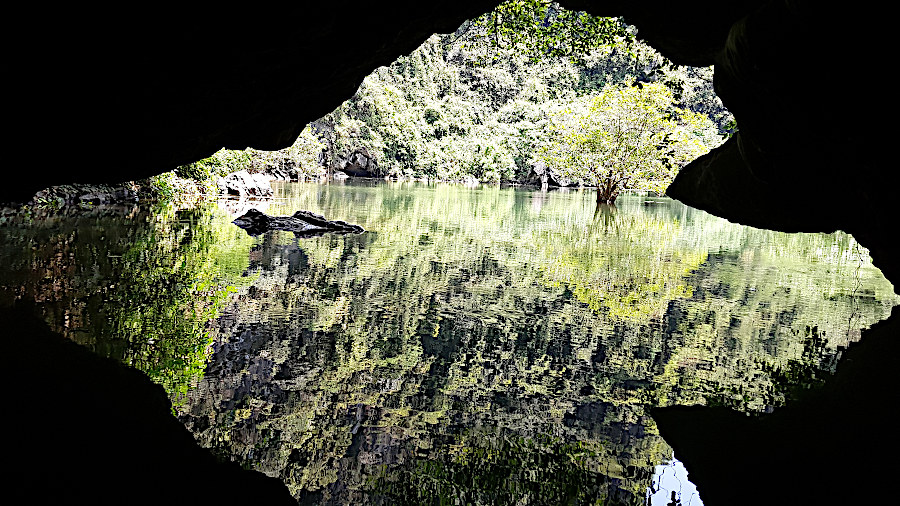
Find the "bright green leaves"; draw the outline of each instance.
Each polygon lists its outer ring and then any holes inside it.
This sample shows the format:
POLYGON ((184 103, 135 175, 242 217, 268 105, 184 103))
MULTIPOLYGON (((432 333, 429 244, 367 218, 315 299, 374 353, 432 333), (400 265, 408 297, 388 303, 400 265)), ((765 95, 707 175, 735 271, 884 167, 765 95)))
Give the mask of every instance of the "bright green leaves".
POLYGON ((538 151, 537 158, 559 175, 598 188, 598 200, 612 203, 623 190, 636 189, 663 192, 674 177, 678 168, 709 150, 697 133, 716 128, 709 120, 701 115, 674 108, 672 92, 658 83, 636 87, 607 87, 597 96, 592 99, 587 98, 574 102, 572 106, 553 116, 550 123, 547 142, 538 151))
POLYGON ((546 58, 568 58, 575 62, 579 62, 594 49, 604 45, 634 41, 634 36, 620 18, 597 17, 586 13, 562 9, 557 3, 544 0, 510 0, 501 4, 491 12, 476 19, 469 28, 483 32, 484 38, 496 47, 508 49, 515 48, 527 55, 534 63, 546 58))
POLYGON ((247 151, 239 151, 222 149, 209 157, 193 163, 176 168, 174 172, 179 177, 198 181, 202 181, 236 172, 246 167, 250 162, 251 154, 247 151))

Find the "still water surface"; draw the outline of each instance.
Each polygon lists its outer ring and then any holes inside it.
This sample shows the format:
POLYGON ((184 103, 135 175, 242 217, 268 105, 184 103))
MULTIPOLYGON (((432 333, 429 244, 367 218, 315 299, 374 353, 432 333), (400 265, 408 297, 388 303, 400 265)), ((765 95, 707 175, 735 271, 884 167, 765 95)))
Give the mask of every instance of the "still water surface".
POLYGON ((817 383, 836 365, 841 350, 900 301, 863 249, 847 234, 785 234, 738 226, 665 198, 621 197, 615 207, 596 208, 592 192, 544 192, 442 185, 371 184, 279 184, 275 200, 253 203, 228 201, 191 208, 110 207, 6 216, 0 224, 0 305, 30 300, 55 330, 92 349, 140 368, 168 389, 180 417, 204 447, 284 481, 302 504, 522 504, 669 503, 673 490, 685 505, 702 503, 647 412, 648 407, 682 404, 722 404, 751 413, 777 410, 793 388, 817 383), (364 226, 365 234, 300 239, 285 231, 251 237, 229 222, 251 206, 276 216, 303 209, 364 226))

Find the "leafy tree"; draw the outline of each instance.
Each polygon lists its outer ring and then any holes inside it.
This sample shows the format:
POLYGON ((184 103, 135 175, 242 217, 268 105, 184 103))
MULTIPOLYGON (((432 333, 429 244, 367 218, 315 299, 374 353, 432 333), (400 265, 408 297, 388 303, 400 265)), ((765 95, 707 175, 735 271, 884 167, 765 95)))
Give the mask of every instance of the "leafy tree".
POLYGON ((642 189, 662 192, 672 179, 680 166, 709 150, 702 142, 703 130, 715 129, 711 121, 697 114, 674 108, 672 92, 660 83, 644 86, 622 87, 607 87, 587 104, 582 101, 554 116, 549 126, 549 142, 538 151, 537 157, 556 173, 598 188, 597 202, 613 203, 623 190, 642 189))
POLYGON ((466 27, 484 35, 481 40, 488 41, 495 47, 516 48, 527 55, 533 63, 546 58, 566 57, 577 64, 593 50, 604 45, 635 41, 633 31, 619 18, 593 16, 585 12, 562 9, 558 3, 545 0, 508 0, 475 20, 466 27))

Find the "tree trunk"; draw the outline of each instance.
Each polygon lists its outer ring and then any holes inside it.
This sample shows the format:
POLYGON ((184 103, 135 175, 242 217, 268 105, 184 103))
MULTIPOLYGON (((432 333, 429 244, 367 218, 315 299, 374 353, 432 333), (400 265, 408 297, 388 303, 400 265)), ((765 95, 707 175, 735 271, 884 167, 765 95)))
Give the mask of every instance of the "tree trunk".
POLYGON ((614 204, 618 193, 615 187, 605 186, 598 186, 597 191, 597 204, 614 204))

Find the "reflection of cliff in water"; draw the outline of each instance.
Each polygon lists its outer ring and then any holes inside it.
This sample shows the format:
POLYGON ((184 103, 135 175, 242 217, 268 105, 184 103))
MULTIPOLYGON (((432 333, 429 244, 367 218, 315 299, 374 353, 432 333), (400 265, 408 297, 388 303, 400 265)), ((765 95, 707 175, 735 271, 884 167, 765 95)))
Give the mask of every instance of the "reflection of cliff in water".
POLYGON ((304 209, 364 226, 363 235, 300 240, 285 232, 251 238, 229 222, 243 209, 195 208, 98 207, 73 213, 46 211, 3 216, 1 231, 0 305, 29 300, 52 328, 91 349, 144 370, 181 402, 181 417, 208 448, 285 480, 297 496, 312 502, 430 502, 453 496, 474 503, 531 502, 641 501, 655 465, 671 455, 646 413, 647 407, 708 403, 753 412, 775 410, 793 390, 819 381, 861 329, 884 317, 897 299, 865 254, 846 234, 780 234, 736 226, 665 199, 622 198, 617 208, 596 214, 592 194, 403 185, 353 186, 286 185, 265 211, 278 216, 304 209))
POLYGON ((101 206, 85 208, 33 209, 4 217, 0 226, 0 253, 4 261, 0 269, 0 307, 33 302, 36 313, 51 329, 101 355, 141 369, 175 397, 185 392, 189 384, 203 373, 209 336, 206 326, 229 294, 228 283, 236 283, 249 262, 245 255, 251 240, 210 208, 179 209, 172 206, 101 206))
POLYGON ((816 381, 832 367, 840 349, 868 325, 886 316, 897 297, 848 235, 780 234, 736 226, 669 201, 643 206, 638 198, 623 198, 616 212, 594 217, 590 194, 545 195, 493 189, 475 191, 452 187, 329 187, 294 185, 284 210, 305 209, 362 224, 369 232, 360 236, 324 237, 300 243, 288 234, 269 233, 249 253, 255 282, 237 293, 214 324, 214 351, 202 382, 191 392, 180 416, 205 446, 286 481, 293 492, 311 503, 388 502, 426 503, 457 497, 473 503, 582 503, 602 496, 613 502, 642 502, 655 465, 671 454, 644 410, 651 406, 719 402, 749 412, 774 410, 794 386, 816 381))

